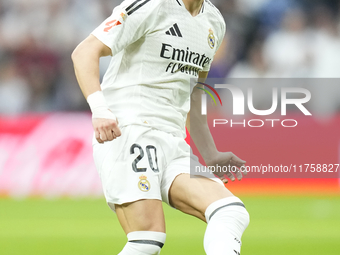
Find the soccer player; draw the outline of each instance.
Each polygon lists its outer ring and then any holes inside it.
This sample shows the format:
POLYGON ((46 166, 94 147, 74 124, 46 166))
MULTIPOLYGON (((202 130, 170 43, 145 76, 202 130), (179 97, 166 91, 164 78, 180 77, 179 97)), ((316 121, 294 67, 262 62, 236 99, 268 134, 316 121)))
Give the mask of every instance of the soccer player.
MULTIPOLYGON (((91 35, 78 45, 72 55, 77 79, 91 109, 94 132, 93 146, 95 163, 101 179, 106 200, 111 209, 115 211, 122 227, 127 234, 128 242, 119 255, 159 254, 166 238, 162 201, 179 210, 207 222, 207 227, 204 239, 204 247, 207 255, 231 255, 240 254, 241 237, 249 222, 249 215, 242 202, 222 185, 228 178, 235 180, 233 173, 214 172, 219 178, 212 179, 204 177, 190 178, 190 147, 185 141, 185 123, 190 133, 190 124, 200 128, 191 131, 191 136, 208 166, 234 166, 239 169, 246 163, 230 152, 219 152, 216 148, 208 127, 206 117, 201 115, 200 108, 201 90, 195 89, 189 78, 206 78, 213 58, 224 37, 226 26, 220 13, 209 0, 126 0, 113 10, 112 15, 93 31, 91 35), (112 60, 100 86, 99 80, 99 57, 112 55, 112 60)), ((235 174, 239 180, 243 177, 240 170, 235 174)))

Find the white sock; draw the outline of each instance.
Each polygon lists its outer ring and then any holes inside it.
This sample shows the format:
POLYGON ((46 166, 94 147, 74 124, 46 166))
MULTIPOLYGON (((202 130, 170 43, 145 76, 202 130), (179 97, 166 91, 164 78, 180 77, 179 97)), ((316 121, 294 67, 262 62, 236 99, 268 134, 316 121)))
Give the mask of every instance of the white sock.
POLYGON ((156 255, 160 254, 161 249, 163 246, 165 242, 166 236, 166 234, 161 232, 143 231, 135 231, 137 232, 132 232, 127 235, 128 239, 127 243, 123 249, 119 254, 120 255, 156 255))
POLYGON ((249 215, 242 202, 238 197, 229 197, 217 201, 208 206, 205 215, 208 224, 207 227, 204 238, 204 247, 207 255, 239 255, 241 248, 241 239, 242 235, 249 223, 249 215))

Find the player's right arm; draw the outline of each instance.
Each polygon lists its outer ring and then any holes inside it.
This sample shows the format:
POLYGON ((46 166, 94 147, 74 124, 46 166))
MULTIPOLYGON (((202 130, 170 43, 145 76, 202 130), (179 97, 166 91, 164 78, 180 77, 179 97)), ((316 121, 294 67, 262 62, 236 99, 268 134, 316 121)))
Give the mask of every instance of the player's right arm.
POLYGON ((92 120, 96 138, 99 143, 102 143, 106 141, 111 141, 122 134, 118 126, 118 122, 114 114, 110 111, 107 103, 102 93, 100 85, 100 80, 99 61, 100 57, 112 55, 111 49, 94 36, 90 35, 76 47, 72 54, 72 58, 74 65, 76 76, 80 87, 91 108, 92 114, 92 120))
POLYGON ((90 36, 81 43, 74 51, 72 55, 77 79, 81 89, 90 106, 93 116, 93 124, 97 141, 101 143, 112 140, 121 135, 116 118, 109 108, 101 91, 99 79, 99 61, 100 57, 109 55, 114 56, 136 41, 157 25, 158 11, 164 2, 163 0, 143 1, 140 3, 134 0, 124 0, 121 4, 114 9, 111 15, 94 30, 90 36))

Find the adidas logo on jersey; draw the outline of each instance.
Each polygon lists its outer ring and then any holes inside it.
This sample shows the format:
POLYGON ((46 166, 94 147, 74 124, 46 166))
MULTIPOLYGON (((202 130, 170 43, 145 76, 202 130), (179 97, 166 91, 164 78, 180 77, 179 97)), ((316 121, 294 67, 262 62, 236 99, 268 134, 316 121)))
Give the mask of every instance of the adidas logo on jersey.
POLYGON ((182 37, 183 37, 179 28, 176 22, 169 30, 165 32, 168 35, 182 37))

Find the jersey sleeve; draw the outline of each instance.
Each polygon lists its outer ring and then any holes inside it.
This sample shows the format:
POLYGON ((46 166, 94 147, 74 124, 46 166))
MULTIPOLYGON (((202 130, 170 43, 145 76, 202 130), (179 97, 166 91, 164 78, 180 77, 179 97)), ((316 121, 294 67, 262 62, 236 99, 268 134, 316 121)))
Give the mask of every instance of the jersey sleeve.
POLYGON ((226 31, 226 24, 224 20, 221 23, 221 30, 219 34, 219 38, 218 38, 216 50, 215 55, 216 53, 220 47, 225 37, 226 31))
POLYGON ((149 31, 155 25, 155 21, 157 14, 157 10, 160 4, 161 0, 125 0, 113 10, 112 15, 93 31, 92 34, 111 49, 113 57, 115 55, 131 44, 139 39, 149 31))

